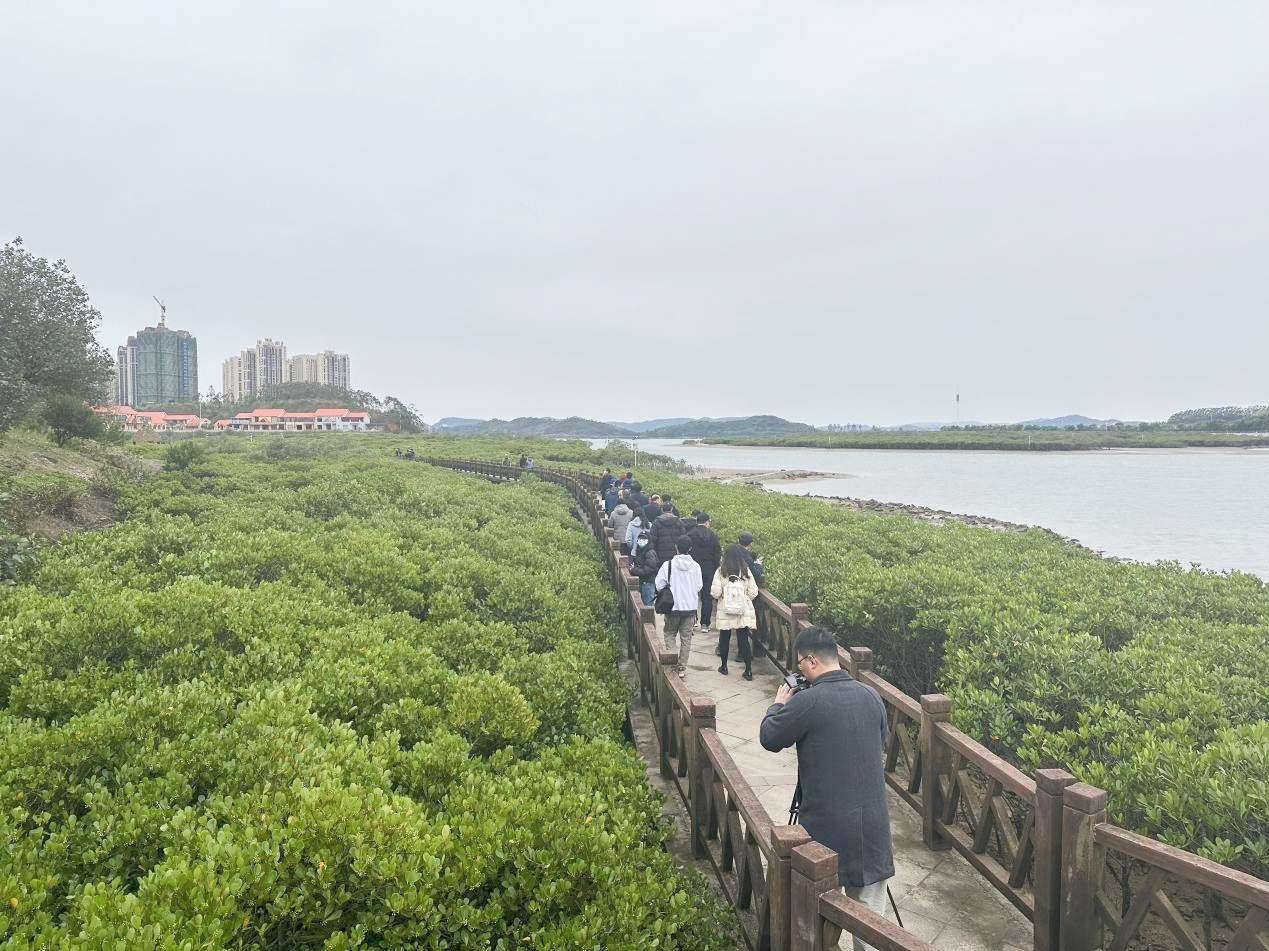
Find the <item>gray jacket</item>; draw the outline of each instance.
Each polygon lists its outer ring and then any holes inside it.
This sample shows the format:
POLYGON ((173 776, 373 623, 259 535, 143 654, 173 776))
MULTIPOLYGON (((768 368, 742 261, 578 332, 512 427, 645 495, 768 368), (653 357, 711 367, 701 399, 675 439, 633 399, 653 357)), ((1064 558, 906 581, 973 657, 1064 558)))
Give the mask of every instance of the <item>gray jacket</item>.
POLYGON ((624 542, 628 525, 634 515, 632 511, 623 500, 612 511, 608 517, 608 525, 614 529, 614 536, 618 542, 624 542))
POLYGON ((882 881, 894 875, 890 825, 883 768, 883 749, 887 730, 884 704, 875 690, 853 679, 846 670, 824 672, 810 687, 795 694, 788 703, 771 705, 760 727, 760 743, 772 753, 797 744, 801 792, 800 821, 812 838, 839 853, 838 875, 840 884, 858 887, 882 881))

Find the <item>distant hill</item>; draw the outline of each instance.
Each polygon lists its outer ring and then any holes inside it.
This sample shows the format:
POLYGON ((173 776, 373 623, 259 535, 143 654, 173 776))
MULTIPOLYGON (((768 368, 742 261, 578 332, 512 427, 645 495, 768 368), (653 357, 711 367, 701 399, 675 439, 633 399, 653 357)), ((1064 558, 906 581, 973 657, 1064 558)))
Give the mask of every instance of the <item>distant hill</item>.
POLYGON ((641 435, 650 438, 685 438, 727 436, 744 436, 810 433, 816 432, 814 427, 807 424, 792 422, 776 416, 764 415, 727 420, 699 419, 647 431, 641 435))
POLYGON ((475 435, 502 434, 524 436, 555 436, 581 438, 629 438, 635 434, 627 430, 606 423, 574 416, 566 419, 521 417, 508 421, 496 419, 460 426, 448 427, 443 431, 456 435, 475 435))
POLYGON ((1118 421, 1095 419, 1080 415, 1070 415, 1061 417, 1042 419, 1035 419, 1023 421, 1020 425, 1027 426, 1060 428, 1067 426, 1094 426, 1109 425, 1118 421))
POLYGON ((446 417, 439 420, 433 425, 432 429, 449 429, 457 427, 476 425, 485 422, 485 420, 474 418, 446 417))
MULTIPOLYGON (((634 433, 643 434, 652 430, 668 428, 668 427, 698 421, 697 419, 688 417, 656 419, 631 422, 608 421, 609 425, 626 429, 634 433)), ((727 422, 739 419, 741 417, 723 417, 717 418, 705 417, 698 419, 710 422, 727 422)))
POLYGON ((959 422, 916 422, 887 427, 879 427, 884 431, 901 431, 905 432, 916 431, 936 431, 946 427, 978 427, 986 424, 975 421, 961 421, 959 422))

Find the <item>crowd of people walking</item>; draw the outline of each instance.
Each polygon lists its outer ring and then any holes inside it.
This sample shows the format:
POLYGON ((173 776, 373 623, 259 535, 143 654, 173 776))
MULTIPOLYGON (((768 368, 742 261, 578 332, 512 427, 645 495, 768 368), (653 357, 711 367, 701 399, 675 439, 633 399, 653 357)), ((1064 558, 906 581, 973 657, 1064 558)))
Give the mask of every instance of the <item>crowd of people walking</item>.
POLYGON ((752 554, 753 534, 744 531, 725 551, 707 512, 695 511, 682 517, 669 493, 647 493, 629 471, 619 476, 606 469, 600 482, 609 524, 630 562, 630 570, 639 580, 642 603, 654 606, 663 616, 665 646, 678 649, 677 673, 684 678, 693 634, 717 629, 719 636, 720 673, 728 674, 729 649, 734 632, 745 680, 753 680, 751 634, 757 625, 754 601, 765 582, 761 558, 752 554))

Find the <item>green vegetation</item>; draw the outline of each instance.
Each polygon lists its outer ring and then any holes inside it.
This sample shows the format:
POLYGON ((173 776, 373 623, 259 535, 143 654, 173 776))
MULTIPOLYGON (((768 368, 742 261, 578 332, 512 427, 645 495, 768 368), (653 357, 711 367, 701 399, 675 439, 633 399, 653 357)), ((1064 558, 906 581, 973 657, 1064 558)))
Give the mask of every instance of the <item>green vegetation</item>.
POLYGON ((1252 432, 1269 432, 1269 406, 1258 405, 1243 407, 1233 406, 1204 408, 1184 411, 1171 416, 1168 421, 1168 425, 1179 429, 1199 429, 1211 431, 1252 432))
POLYGON ((101 416, 93 411, 86 403, 71 396, 57 393, 46 401, 42 414, 43 421, 47 424, 58 447, 63 447, 73 438, 95 439, 105 435, 105 426, 101 416))
POLYGON ((19 237, 0 249, 0 432, 37 415, 49 400, 57 396, 72 398, 80 403, 100 401, 111 374, 112 360, 93 337, 101 316, 90 304, 87 295, 63 260, 52 262, 28 253, 19 237))
POLYGON ((978 427, 974 428, 946 428, 936 431, 814 433, 783 436, 732 436, 707 438, 706 442, 713 444, 826 448, 924 450, 930 449, 973 450, 1072 451, 1076 450, 1210 447, 1240 448, 1269 445, 1269 435, 1245 435, 1229 432, 1192 432, 1145 427, 1055 429, 1044 427, 978 427))
POLYGON ((592 539, 571 515, 568 495, 531 477, 506 487, 387 457, 396 440, 376 437, 371 459, 362 440, 245 439, 119 493, 125 520, 106 530, 72 536, 0 590, 0 938, 20 947, 322 947, 706 949, 720 945, 719 913, 700 883, 684 879, 664 850, 658 801, 644 781, 645 764, 619 738, 626 692, 616 668, 615 605, 592 539))
POLYGON ((1269 875, 1269 587, 1251 575, 1184 570, 1176 564, 1136 565, 1107 561, 1038 529, 1020 535, 955 524, 936 526, 896 516, 865 516, 824 502, 643 472, 645 485, 672 492, 680 510, 705 509, 726 543, 746 529, 756 534, 755 552, 764 553, 770 587, 785 602, 807 601, 814 619, 836 631, 843 645, 873 647, 880 673, 913 696, 938 690, 953 698, 955 722, 986 745, 1027 769, 1056 765, 1110 791, 1112 818, 1127 826, 1261 876, 1269 875))

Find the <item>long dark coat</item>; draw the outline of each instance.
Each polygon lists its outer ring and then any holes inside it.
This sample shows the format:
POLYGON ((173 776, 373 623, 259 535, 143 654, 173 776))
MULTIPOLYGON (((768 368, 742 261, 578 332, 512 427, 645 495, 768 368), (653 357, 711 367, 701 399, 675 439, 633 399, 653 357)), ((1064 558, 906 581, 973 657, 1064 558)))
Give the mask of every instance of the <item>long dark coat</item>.
POLYGON ((831 670, 821 675, 810 687, 795 694, 788 703, 771 705, 760 727, 760 743, 770 751, 779 751, 796 743, 802 794, 799 820, 812 838, 839 853, 838 875, 840 884, 858 887, 882 881, 895 875, 883 765, 886 718, 884 705, 875 690, 853 679, 847 671, 831 670))

